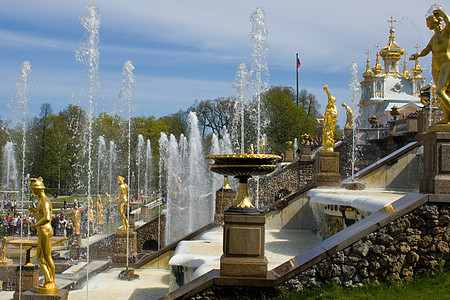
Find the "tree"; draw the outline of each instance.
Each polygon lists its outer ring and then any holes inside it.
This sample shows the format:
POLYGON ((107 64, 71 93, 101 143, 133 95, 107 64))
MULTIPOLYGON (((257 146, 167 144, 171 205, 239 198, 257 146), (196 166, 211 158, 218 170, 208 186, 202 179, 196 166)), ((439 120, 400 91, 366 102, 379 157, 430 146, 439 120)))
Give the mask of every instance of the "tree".
POLYGON ((270 151, 274 153, 283 153, 286 149, 286 141, 292 141, 296 138, 300 140, 302 134, 306 133, 314 135, 315 129, 315 121, 312 117, 308 115, 303 107, 297 107, 292 99, 292 94, 288 88, 276 87, 272 87, 267 92, 262 95, 262 100, 266 109, 265 113, 269 123, 265 130, 270 151))
POLYGON ((205 134, 212 132, 220 138, 222 135, 222 131, 224 127, 230 128, 232 123, 232 118, 234 118, 234 99, 230 98, 219 98, 212 100, 203 100, 199 102, 196 100, 193 106, 187 110, 196 112, 198 117, 199 123, 202 128, 202 137, 205 138, 205 134))
POLYGON ((319 115, 320 104, 318 102, 314 94, 308 93, 307 89, 302 89, 299 93, 299 102, 302 106, 304 108, 307 117, 317 118, 319 115))

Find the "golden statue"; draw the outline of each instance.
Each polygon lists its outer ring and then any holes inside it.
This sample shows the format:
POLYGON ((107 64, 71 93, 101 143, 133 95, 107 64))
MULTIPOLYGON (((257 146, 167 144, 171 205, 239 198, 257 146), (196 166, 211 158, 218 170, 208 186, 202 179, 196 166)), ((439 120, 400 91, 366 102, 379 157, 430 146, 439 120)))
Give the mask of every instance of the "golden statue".
POLYGON ((347 104, 343 103, 342 102, 342 106, 346 109, 346 122, 344 126, 344 128, 353 128, 354 124, 354 115, 351 109, 347 104))
POLYGON ((97 209, 97 220, 99 225, 103 225, 103 219, 104 215, 103 214, 103 206, 101 198, 101 197, 98 193, 97 198, 98 196, 97 209))
POLYGON ((13 261, 11 260, 10 260, 6 257, 7 251, 7 244, 8 240, 5 236, 1 239, 0 246, 0 264, 7 264, 11 262, 13 261))
POLYGON ((90 197, 90 205, 89 216, 89 220, 90 224, 93 224, 94 222, 94 215, 93 204, 92 197, 90 197))
POLYGON ((322 122, 323 142, 323 147, 321 151, 325 151, 332 152, 334 151, 334 135, 336 126, 337 116, 337 109, 335 105, 336 98, 331 95, 328 90, 328 86, 326 84, 323 88, 327 94, 328 98, 328 103, 326 107, 325 114, 319 119, 317 119, 318 122, 322 122))
POLYGON ((292 149, 293 141, 287 141, 286 144, 288 147, 287 151, 288 150, 294 150, 292 149))
POLYGON ((301 136, 302 140, 302 144, 305 145, 310 145, 311 143, 311 138, 310 134, 306 133, 301 136))
POLYGON ((260 152, 258 153, 263 154, 265 153, 265 149, 266 143, 265 137, 262 137, 260 140, 260 142, 259 146, 260 152))
POLYGON ((76 206, 76 210, 73 218, 74 222, 75 232, 76 235, 80 235, 81 223, 81 214, 78 206, 76 206))
POLYGON ((127 184, 124 183, 124 179, 122 176, 118 176, 117 179, 117 183, 119 184, 117 200, 119 207, 119 211, 122 218, 123 224, 123 228, 122 226, 121 230, 128 230, 128 222, 126 214, 126 210, 128 206, 128 188, 127 184))
POLYGON ((433 79, 436 84, 436 93, 440 100, 444 118, 439 124, 450 124, 450 92, 449 88, 450 80, 450 56, 449 52, 450 48, 450 17, 439 7, 435 6, 433 13, 426 17, 426 21, 427 27, 435 32, 428 44, 420 53, 415 53, 410 56, 410 60, 415 60, 419 57, 427 56, 432 51, 432 75, 433 79), (441 25, 443 20, 445 24, 445 29, 441 25))
POLYGON ((55 265, 51 255, 51 238, 53 235, 53 230, 51 225, 52 211, 52 204, 46 195, 44 190, 45 188, 42 177, 37 178, 31 178, 29 185, 32 194, 38 198, 36 208, 28 206, 31 213, 36 213, 36 223, 31 224, 32 229, 34 226, 37 230, 38 238, 38 242, 36 256, 44 275, 44 282, 37 287, 35 287, 35 292, 39 294, 57 294, 58 288, 55 284, 55 265))

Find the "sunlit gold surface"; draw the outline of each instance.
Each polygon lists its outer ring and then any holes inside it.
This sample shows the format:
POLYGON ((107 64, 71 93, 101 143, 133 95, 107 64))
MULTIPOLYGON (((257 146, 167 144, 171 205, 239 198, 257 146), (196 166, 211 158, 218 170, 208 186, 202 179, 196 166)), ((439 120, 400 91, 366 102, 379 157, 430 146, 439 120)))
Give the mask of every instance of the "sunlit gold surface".
POLYGON ((344 126, 346 128, 353 128, 354 124, 353 120, 354 116, 354 115, 351 109, 347 104, 343 103, 342 102, 342 106, 346 109, 346 122, 344 126))
POLYGON ((80 235, 81 221, 81 214, 77 205, 76 208, 75 213, 73 218, 75 230, 75 234, 78 235, 80 235))
POLYGON ((222 188, 224 190, 231 190, 230 184, 229 186, 228 176, 224 176, 224 182, 222 188))
POLYGON ((248 192, 248 187, 247 183, 240 183, 239 185, 239 189, 235 204, 234 205, 234 206, 242 208, 251 208, 255 206, 251 203, 248 192))
POLYGON ((337 117, 337 109, 335 105, 336 98, 331 95, 328 90, 328 86, 326 84, 323 88, 326 93, 328 97, 328 103, 324 114, 320 121, 322 121, 323 127, 322 125, 323 137, 323 147, 321 151, 334 152, 334 142, 335 144, 334 137, 335 132, 337 117))
POLYGON ((427 56, 431 51, 432 55, 432 74, 434 81, 436 84, 436 92, 441 102, 441 107, 444 115, 444 119, 438 123, 449 125, 450 123, 450 94, 448 90, 450 82, 450 57, 449 53, 450 49, 450 18, 442 9, 435 9, 432 14, 426 18, 427 27, 434 32, 434 34, 427 45, 420 53, 416 53, 410 56, 410 60, 415 60, 419 57, 427 56), (445 24, 445 29, 441 25, 443 20, 445 24))
POLYGON ((254 208, 248 193, 247 181, 251 176, 260 175, 264 175, 273 172, 276 168, 275 160, 279 160, 282 158, 278 155, 266 154, 244 154, 211 155, 206 156, 206 159, 214 159, 214 162, 211 166, 211 171, 227 176, 233 176, 240 179, 239 189, 234 207, 243 208, 254 208))
POLYGON ((97 209, 97 220, 99 225, 103 225, 104 224, 103 220, 104 216, 103 211, 103 206, 101 197, 98 193, 97 198, 98 196, 97 209))
POLYGON ((128 230, 128 222, 126 214, 126 210, 128 205, 129 198, 128 200, 128 188, 127 184, 124 183, 124 179, 122 176, 118 176, 117 179, 117 183, 119 184, 117 200, 119 207, 120 214, 122 218, 123 226, 120 230, 128 230))
POLYGON ((38 198, 36 208, 29 207, 31 213, 36 213, 36 223, 32 224, 31 227, 36 227, 38 236, 37 252, 36 256, 44 275, 44 282, 39 285, 39 292, 35 290, 37 293, 50 294, 55 294, 58 290, 55 284, 55 265, 51 255, 51 238, 53 234, 53 230, 51 225, 52 205, 49 199, 45 194, 44 189, 45 189, 42 177, 30 179, 29 187, 33 195, 38 198))

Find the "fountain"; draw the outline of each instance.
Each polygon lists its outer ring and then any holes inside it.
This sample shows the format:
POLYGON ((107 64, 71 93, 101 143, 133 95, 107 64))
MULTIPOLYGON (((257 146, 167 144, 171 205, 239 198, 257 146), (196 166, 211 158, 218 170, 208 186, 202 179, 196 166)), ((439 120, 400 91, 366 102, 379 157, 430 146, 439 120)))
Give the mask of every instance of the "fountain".
POLYGON ((18 189, 18 174, 17 165, 15 157, 14 145, 12 142, 8 141, 5 145, 3 149, 3 167, 2 165, 3 170, 2 189, 5 191, 13 191, 18 189))

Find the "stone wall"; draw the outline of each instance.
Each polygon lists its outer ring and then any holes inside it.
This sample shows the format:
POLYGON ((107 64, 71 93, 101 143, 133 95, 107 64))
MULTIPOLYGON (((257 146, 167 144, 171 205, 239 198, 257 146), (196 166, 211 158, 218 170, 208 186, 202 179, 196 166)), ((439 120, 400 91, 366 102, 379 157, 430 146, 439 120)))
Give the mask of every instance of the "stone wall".
POLYGON ((347 286, 358 286, 370 282, 377 282, 389 280, 404 281, 410 281, 415 275, 428 274, 433 275, 438 271, 450 266, 450 204, 440 203, 427 203, 380 229, 368 235, 355 243, 288 280, 277 288, 285 291, 300 290, 306 287, 316 287, 328 282, 333 282, 347 286))
POLYGON ((165 235, 164 236, 165 230, 165 215, 161 214, 160 218, 157 216, 148 222, 141 226, 136 229, 137 235, 137 248, 138 252, 144 250, 144 244, 149 241, 154 241, 156 242, 161 241, 160 248, 164 247, 165 235), (160 221, 160 226, 158 231, 158 221, 160 221), (160 236, 158 238, 158 232, 160 232, 160 236))
MULTIPOLYGON (((240 299, 244 298, 257 299, 265 299, 285 292, 320 286, 325 283, 333 282, 347 287, 358 286, 371 282, 378 282, 390 280, 401 281, 410 281, 415 275, 427 274, 432 275, 450 266, 450 203, 428 202, 401 217, 390 222, 385 226, 359 239, 354 243, 315 263, 310 267, 278 285, 273 286, 268 282, 260 281, 256 286, 246 286, 229 279, 230 285, 215 284, 193 296, 189 299, 240 299)), ((282 265, 271 271, 273 276, 286 267, 282 265)), ((287 265, 295 265, 297 258, 293 258, 287 265)), ((317 248, 309 252, 317 258, 322 255, 314 254, 317 248)), ((248 279, 248 285, 255 285, 254 279, 248 279)), ((355 235, 354 231, 348 232, 348 236, 355 235)), ((301 262, 306 263, 302 258, 298 258, 301 262)), ((222 278, 218 276, 216 283, 222 278)), ((362 226, 366 228, 367 224, 362 226)))
MULTIPOLYGON (((310 183, 314 180, 315 168, 315 160, 303 161, 299 160, 290 164, 284 168, 276 171, 271 174, 265 176, 261 176, 259 180, 259 207, 262 208, 272 203, 310 183)), ((256 199, 256 181, 253 177, 249 182, 248 186, 249 190, 249 195, 251 199, 256 199)))

